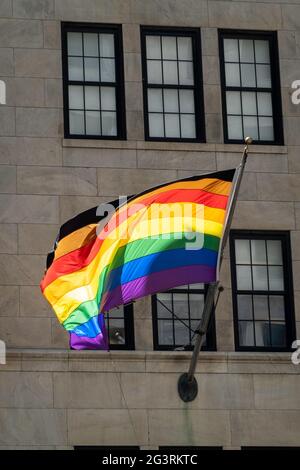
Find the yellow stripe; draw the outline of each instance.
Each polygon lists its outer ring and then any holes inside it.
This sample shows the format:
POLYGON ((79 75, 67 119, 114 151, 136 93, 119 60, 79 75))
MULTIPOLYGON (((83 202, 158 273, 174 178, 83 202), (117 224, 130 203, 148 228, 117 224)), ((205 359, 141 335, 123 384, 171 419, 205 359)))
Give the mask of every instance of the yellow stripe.
MULTIPOLYGON (((103 254, 100 263, 97 255, 94 262, 84 269, 59 278, 52 283, 45 289, 44 294, 53 307, 61 323, 65 321, 71 313, 74 310, 83 302, 94 299, 96 295, 98 287, 99 276, 103 268, 111 262, 118 248, 123 245, 146 236, 152 236, 169 232, 156 231, 149 231, 148 221, 144 221, 138 234, 133 233, 129 240, 115 240, 108 251, 103 254)), ((183 231, 188 232, 190 231, 204 233, 221 237, 223 225, 216 222, 204 221, 194 217, 186 220, 183 223, 182 219, 175 220, 174 227, 175 231, 183 231)))

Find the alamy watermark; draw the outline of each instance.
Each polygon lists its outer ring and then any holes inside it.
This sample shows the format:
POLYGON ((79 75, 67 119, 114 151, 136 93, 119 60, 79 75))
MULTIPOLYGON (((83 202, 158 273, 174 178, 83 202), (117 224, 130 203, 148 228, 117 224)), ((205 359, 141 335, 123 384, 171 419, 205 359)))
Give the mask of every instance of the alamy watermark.
POLYGON ((2 340, 0 340, 0 364, 6 364, 6 345, 4 341, 2 340))
POLYGON ((293 352, 291 358, 292 363, 295 365, 299 365, 300 363, 300 340, 295 340, 292 344, 292 349, 296 349, 297 350, 293 352))
POLYGON ((294 90, 291 95, 291 100, 293 104, 298 105, 300 104, 300 80, 296 80, 292 82, 291 87, 294 90))

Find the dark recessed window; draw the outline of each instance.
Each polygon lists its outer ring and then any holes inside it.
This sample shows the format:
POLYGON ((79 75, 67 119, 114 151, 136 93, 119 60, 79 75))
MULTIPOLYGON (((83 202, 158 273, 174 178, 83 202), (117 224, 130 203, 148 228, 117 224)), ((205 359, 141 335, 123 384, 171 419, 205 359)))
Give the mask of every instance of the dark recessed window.
POLYGON ((118 308, 112 309, 109 313, 105 315, 106 319, 106 325, 109 339, 109 343, 110 349, 121 349, 130 350, 134 349, 134 327, 133 310, 133 306, 131 303, 130 305, 122 306, 118 308))
POLYGON ((106 25, 62 23, 62 48, 63 68, 65 137, 103 139, 125 139, 124 87, 123 78, 122 26, 110 26, 106 25))
POLYGON ((279 68, 277 38, 276 32, 251 32, 221 31, 219 32, 221 78, 223 109, 224 140, 228 143, 241 143, 247 135, 252 137, 255 143, 266 144, 283 144, 282 117, 280 89, 279 68))
POLYGON ((236 350, 290 350, 292 342, 295 338, 295 332, 291 259, 289 233, 283 232, 258 232, 232 231, 230 242, 231 247, 233 308, 234 314, 236 350))
POLYGON ((164 29, 143 27, 141 30, 144 95, 145 125, 145 140, 196 141, 204 141, 204 117, 202 83, 200 36, 199 30, 170 28, 164 29))
MULTIPOLYGON (((195 339, 195 334, 194 332, 197 328, 202 315, 206 291, 206 287, 202 284, 196 284, 179 287, 169 291, 152 296, 152 308, 153 324, 154 346, 154 350, 172 350, 179 348, 192 349, 195 339)), ((214 350, 216 346, 215 341, 215 327, 213 316, 208 331, 203 348, 209 350, 214 350)))

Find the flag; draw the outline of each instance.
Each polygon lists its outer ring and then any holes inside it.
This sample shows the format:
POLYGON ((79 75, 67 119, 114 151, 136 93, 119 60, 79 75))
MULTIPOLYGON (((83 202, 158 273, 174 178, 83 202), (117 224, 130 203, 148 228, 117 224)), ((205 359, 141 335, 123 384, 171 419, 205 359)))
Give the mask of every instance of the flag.
POLYGON ((115 307, 126 304, 145 296, 186 284, 214 282, 218 277, 217 269, 220 243, 235 169, 173 181, 150 189, 129 199, 126 203, 119 205, 117 200, 111 203, 116 210, 106 221, 103 227, 97 230, 97 225, 104 218, 97 216, 97 208, 84 212, 62 226, 50 264, 41 283, 41 289, 55 311, 60 323, 70 332, 71 346, 77 349, 104 349, 104 313, 115 307))

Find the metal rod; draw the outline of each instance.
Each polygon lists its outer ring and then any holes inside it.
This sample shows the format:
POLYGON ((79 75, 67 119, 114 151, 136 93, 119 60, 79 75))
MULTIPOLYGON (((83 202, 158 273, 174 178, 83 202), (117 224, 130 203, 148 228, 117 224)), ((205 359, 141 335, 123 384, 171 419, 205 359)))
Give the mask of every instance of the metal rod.
MULTIPOLYGON (((209 323, 214 303, 215 296, 219 283, 219 279, 214 283, 209 284, 204 307, 202 317, 196 330, 197 335, 187 377, 189 383, 193 382, 198 359, 198 358, 209 323)), ((242 158, 234 177, 226 219, 224 225, 224 230, 221 242, 217 267, 217 273, 219 273, 223 257, 224 249, 226 245, 235 208, 238 194, 241 183, 248 154, 248 145, 252 143, 252 139, 248 136, 245 140, 245 145, 242 158)))

